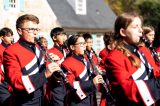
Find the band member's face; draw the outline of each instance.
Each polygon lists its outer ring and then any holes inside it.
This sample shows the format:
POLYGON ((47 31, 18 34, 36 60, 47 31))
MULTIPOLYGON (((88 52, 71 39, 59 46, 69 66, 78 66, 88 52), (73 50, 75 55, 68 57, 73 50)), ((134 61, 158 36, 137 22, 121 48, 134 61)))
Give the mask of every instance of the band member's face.
POLYGON ((126 29, 122 29, 121 27, 121 31, 120 29, 121 34, 123 37, 126 43, 127 42, 129 44, 135 44, 139 42, 140 38, 141 36, 142 38, 142 23, 139 17, 135 17, 126 29))
POLYGON ((44 38, 45 39, 41 39, 41 44, 45 47, 47 48, 48 46, 48 41, 44 38))
POLYGON ((63 33, 61 33, 58 35, 54 37, 54 39, 59 45, 63 45, 66 40, 66 34, 62 32, 63 33))
POLYGON ((2 37, 2 41, 6 44, 12 44, 13 40, 14 40, 13 35, 9 33, 9 34, 2 37))
POLYGON ((79 37, 76 43, 73 47, 73 49, 72 49, 75 54, 79 55, 83 55, 85 50, 86 50, 86 45, 85 41, 83 37, 79 37))
POLYGON ((147 34, 146 35, 146 36, 150 43, 152 43, 154 39, 155 35, 155 33, 156 32, 152 31, 147 34))
POLYGON ((22 27, 23 28, 18 28, 18 32, 20 36, 20 38, 24 39, 26 41, 31 43, 35 43, 35 38, 38 34, 39 30, 38 28, 38 24, 34 22, 30 21, 25 21, 22 27))
POLYGON ((93 46, 93 39, 90 39, 90 38, 86 40, 86 49, 90 51, 93 46))

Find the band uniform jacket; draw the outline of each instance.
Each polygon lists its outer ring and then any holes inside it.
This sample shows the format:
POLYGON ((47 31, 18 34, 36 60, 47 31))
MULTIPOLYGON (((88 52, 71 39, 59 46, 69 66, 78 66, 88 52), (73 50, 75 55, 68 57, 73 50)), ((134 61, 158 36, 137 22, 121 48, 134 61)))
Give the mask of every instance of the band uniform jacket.
MULTIPOLYGON (((103 70, 105 70, 106 73, 107 69, 105 69, 105 60, 108 55, 109 51, 108 52, 107 48, 102 49, 99 53, 99 57, 101 58, 99 65, 103 70)), ((106 93, 105 88, 104 90, 101 86, 99 87, 101 94, 101 98, 99 106, 108 106, 106 105, 108 101, 106 101, 106 93)), ((104 81, 106 77, 106 76, 104 73, 103 75, 104 81)))
POLYGON ((108 54, 108 52, 107 48, 103 48, 99 53, 99 57, 104 60, 108 54))
POLYGON ((156 50, 159 54, 160 52, 160 47, 157 47, 156 50))
POLYGON ((5 78, 3 64, 2 65, 3 58, 3 54, 4 50, 10 45, 6 45, 3 41, 0 45, 0 105, 3 105, 1 104, 6 105, 4 104, 8 105, 5 103, 10 102, 8 100, 10 99, 8 99, 11 95, 9 91, 10 89, 11 91, 11 87, 9 87, 7 83, 4 79, 5 78))
POLYGON ((98 66, 99 65, 97 56, 95 52, 93 50, 89 51, 86 50, 87 55, 89 55, 90 59, 93 59, 91 60, 95 63, 94 64, 98 66))
POLYGON ((3 81, 4 79, 4 70, 2 62, 3 60, 3 54, 4 50, 10 45, 6 45, 3 41, 0 45, 0 81, 3 81))
POLYGON ((105 59, 107 56, 109 52, 107 49, 108 48, 106 48, 102 49, 99 53, 99 57, 101 58, 99 65, 102 69, 105 69, 105 59))
POLYGON ((61 66, 63 70, 67 70, 67 76, 66 76, 68 81, 71 85, 76 91, 75 92, 71 91, 70 92, 68 97, 69 105, 70 106, 77 106, 75 105, 82 106, 95 106, 97 105, 93 102, 97 100, 93 100, 94 96, 93 98, 96 89, 95 85, 93 83, 91 76, 90 65, 88 61, 82 56, 78 56, 74 54, 72 55, 67 57, 64 62, 62 62, 61 66))
POLYGON ((46 82, 47 82, 47 78, 46 78, 44 73, 45 71, 44 57, 42 51, 40 51, 39 47, 33 44, 31 44, 21 39, 20 40, 7 48, 4 52, 4 58, 3 62, 4 66, 4 70, 6 74, 7 80, 8 78, 8 83, 12 86, 13 90, 12 94, 13 93, 15 101, 15 106, 20 106, 18 105, 25 106, 41 106, 42 104, 41 99, 42 101, 43 92, 44 88, 43 87, 46 82))
MULTIPOLYGON (((160 59, 160 46, 155 49, 155 50, 158 56, 157 57, 159 61, 160 59)), ((158 65, 160 65, 160 62, 157 62, 158 65)))
MULTIPOLYGON (((50 104, 50 105, 55 106, 64 106, 65 102, 66 90, 63 80, 61 79, 61 75, 60 77, 56 71, 54 74, 49 80, 47 84, 46 93, 46 97, 50 104)), ((67 54, 67 50, 61 46, 57 46, 56 43, 50 50, 49 48, 49 53, 52 53, 56 55, 60 58, 59 64, 61 64, 64 60, 67 54)))
POLYGON ((116 99, 116 105, 119 106, 149 106, 155 104, 156 101, 160 99, 159 79, 156 80, 155 78, 159 77, 159 69, 155 63, 154 59, 152 58, 150 50, 144 47, 142 47, 138 50, 132 47, 129 47, 130 50, 132 54, 128 55, 131 56, 133 56, 135 58, 139 57, 141 64, 140 68, 133 66, 128 58, 128 57, 118 50, 114 50, 109 53, 105 61, 105 62, 107 66, 107 74, 112 88, 111 89, 116 99))
MULTIPOLYGON (((98 60, 97 56, 93 50, 90 51, 92 52, 86 51, 86 55, 88 55, 88 57, 92 60, 94 64, 97 68, 99 70, 103 72, 103 75, 102 73, 104 80, 106 75, 105 74, 105 66, 104 61, 108 54, 108 52, 106 48, 105 48, 100 52, 100 56, 98 56, 102 59, 101 60, 99 63, 98 60)), ((106 95, 105 90, 101 84, 98 84, 97 88, 100 93, 101 91, 101 95, 100 106, 104 106, 105 103, 106 105, 106 95)))

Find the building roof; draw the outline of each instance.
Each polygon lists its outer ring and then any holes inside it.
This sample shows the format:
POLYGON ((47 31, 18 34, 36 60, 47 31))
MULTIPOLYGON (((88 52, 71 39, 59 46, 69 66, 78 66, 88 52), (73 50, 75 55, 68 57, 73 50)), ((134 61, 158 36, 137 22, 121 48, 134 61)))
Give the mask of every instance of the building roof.
POLYGON ((71 6, 67 1, 68 0, 47 0, 49 4, 56 16, 57 16, 58 20, 63 28, 74 29, 84 30, 85 32, 85 28, 87 30, 109 30, 113 29, 114 23, 116 16, 114 13, 104 1, 105 0, 86 0, 87 2, 87 15, 79 15, 75 14, 75 12, 71 6))

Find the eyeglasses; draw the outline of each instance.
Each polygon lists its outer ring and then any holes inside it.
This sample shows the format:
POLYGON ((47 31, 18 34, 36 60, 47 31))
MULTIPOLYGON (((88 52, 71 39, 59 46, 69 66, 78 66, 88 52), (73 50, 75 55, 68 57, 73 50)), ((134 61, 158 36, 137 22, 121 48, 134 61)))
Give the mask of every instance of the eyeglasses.
POLYGON ((32 33, 36 31, 37 32, 39 32, 41 30, 37 28, 21 28, 19 29, 24 30, 28 32, 28 33, 32 33))
POLYGON ((78 43, 74 44, 76 45, 82 46, 86 45, 86 42, 80 42, 78 43))

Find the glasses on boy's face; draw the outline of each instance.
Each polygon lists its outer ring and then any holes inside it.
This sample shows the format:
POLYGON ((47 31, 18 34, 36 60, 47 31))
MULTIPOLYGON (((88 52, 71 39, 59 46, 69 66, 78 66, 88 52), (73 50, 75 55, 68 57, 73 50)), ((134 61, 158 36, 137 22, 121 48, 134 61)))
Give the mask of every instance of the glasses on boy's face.
POLYGON ((86 42, 80 42, 78 43, 74 44, 76 45, 82 46, 86 45, 86 42))
POLYGON ((19 29, 24 30, 28 32, 29 33, 39 32, 41 30, 38 28, 21 28, 19 29))

